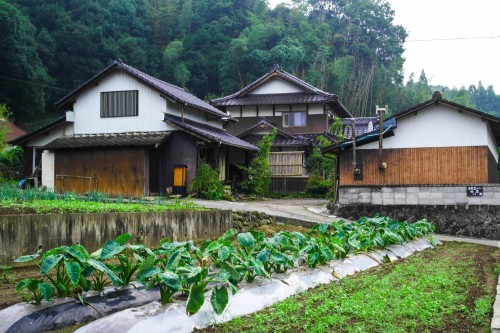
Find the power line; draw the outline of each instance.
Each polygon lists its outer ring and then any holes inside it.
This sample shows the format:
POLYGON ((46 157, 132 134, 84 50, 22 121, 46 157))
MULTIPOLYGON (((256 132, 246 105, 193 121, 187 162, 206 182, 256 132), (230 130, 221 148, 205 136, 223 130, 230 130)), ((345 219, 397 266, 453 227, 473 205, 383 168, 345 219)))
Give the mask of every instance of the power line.
POLYGON ((68 89, 52 86, 40 83, 37 82, 24 80, 10 77, 2 75, 0 75, 0 79, 1 78, 12 81, 39 86, 52 89, 64 91, 70 91, 72 90, 68 89))
POLYGON ((464 40, 470 40, 489 39, 493 39, 500 38, 500 36, 481 36, 477 37, 458 37, 442 38, 422 39, 407 40, 404 42, 424 42, 443 41, 464 40))

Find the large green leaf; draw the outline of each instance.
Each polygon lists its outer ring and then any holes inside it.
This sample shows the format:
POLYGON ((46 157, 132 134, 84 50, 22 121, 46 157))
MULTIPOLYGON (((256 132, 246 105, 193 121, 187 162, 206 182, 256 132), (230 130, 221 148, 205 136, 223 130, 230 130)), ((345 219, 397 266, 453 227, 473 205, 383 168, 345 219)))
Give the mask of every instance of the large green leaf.
POLYGON ((45 282, 38 284, 38 287, 41 293, 46 301, 49 301, 50 299, 54 294, 54 290, 51 285, 45 282))
POLYGON ((110 269, 103 263, 94 259, 90 259, 86 262, 88 262, 88 264, 100 271, 105 273, 110 280, 114 285, 118 286, 123 284, 123 281, 110 269))
POLYGON ((186 312, 188 315, 192 315, 199 311, 199 310, 204 303, 205 298, 204 293, 205 286, 203 284, 201 285, 193 285, 191 286, 189 295, 186 306, 186 312))
POLYGON ((217 261, 217 263, 223 270, 227 271, 232 279, 236 281, 239 279, 240 275, 240 274, 236 269, 235 267, 234 267, 226 261, 217 261))
POLYGON ((146 280, 152 276, 161 272, 161 271, 159 268, 155 267, 150 267, 143 270, 140 270, 137 276, 137 280, 142 283, 145 284, 146 280))
POLYGON ((115 241, 121 245, 125 245, 129 240, 131 237, 132 236, 128 233, 125 233, 120 235, 115 238, 115 241))
POLYGON ((89 254, 83 246, 79 244, 75 244, 70 247, 67 247, 64 251, 80 261, 83 262, 89 258, 89 254))
POLYGON ((111 241, 106 242, 101 251, 100 259, 103 260, 108 259, 112 257, 117 254, 121 253, 125 248, 125 246, 121 245, 121 244, 114 240, 109 240, 111 241))
POLYGON ((238 234, 237 238, 239 242, 242 246, 249 247, 253 246, 255 242, 255 238, 254 237, 251 233, 247 232, 246 233, 242 233, 238 234))
POLYGON ((36 254, 22 256, 15 259, 14 262, 18 263, 32 261, 40 256, 40 254, 38 253, 34 253, 36 254))
POLYGON ((257 254, 256 259, 262 262, 267 262, 269 259, 271 255, 271 252, 267 249, 263 249, 257 254))
POLYGON ((176 291, 181 289, 182 287, 181 280, 177 274, 173 272, 169 271, 165 271, 159 275, 161 281, 170 288, 176 291))
POLYGON ((40 273, 41 275, 45 275, 49 272, 63 259, 63 255, 60 254, 56 255, 55 254, 44 258, 40 264, 41 268, 41 272, 40 273))
POLYGON ((235 236, 238 232, 237 229, 233 228, 226 231, 221 238, 224 240, 229 240, 235 236))
POLYGON ((221 260, 225 260, 229 257, 230 253, 230 251, 228 247, 226 246, 222 246, 219 250, 218 254, 218 258, 221 260))
POLYGON ((65 260, 64 265, 66 273, 69 277, 73 285, 75 285, 79 282, 80 278, 81 271, 81 267, 79 263, 74 261, 70 262, 66 261, 65 260))
POLYGON ((211 299, 211 304, 216 314, 220 315, 223 312, 227 305, 228 301, 228 293, 227 289, 223 286, 219 287, 215 286, 212 291, 211 299))
POLYGON ((325 246, 321 246, 320 250, 321 252, 321 253, 326 260, 327 261, 328 261, 332 260, 334 256, 332 250, 325 246))
POLYGON ((30 284, 32 280, 28 278, 25 278, 18 283, 16 287, 16 292, 18 292, 24 288, 30 285, 30 284))
POLYGON ((314 267, 317 263, 319 259, 319 254, 318 252, 314 252, 312 253, 308 253, 307 257, 307 261, 308 265, 314 267))
POLYGON ((178 250, 172 254, 167 263, 166 268, 167 270, 171 270, 175 269, 178 265, 182 257, 182 255, 185 251, 184 249, 180 249, 178 250))

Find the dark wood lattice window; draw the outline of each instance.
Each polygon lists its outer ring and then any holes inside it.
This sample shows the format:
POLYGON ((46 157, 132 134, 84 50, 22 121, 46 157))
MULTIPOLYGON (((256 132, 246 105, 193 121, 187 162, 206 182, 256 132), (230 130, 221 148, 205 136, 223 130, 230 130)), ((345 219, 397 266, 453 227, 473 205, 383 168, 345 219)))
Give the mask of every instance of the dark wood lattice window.
POLYGON ((101 92, 101 103, 100 114, 102 118, 107 117, 119 117, 138 116, 138 90, 133 90, 131 91, 121 91, 105 92, 101 92))

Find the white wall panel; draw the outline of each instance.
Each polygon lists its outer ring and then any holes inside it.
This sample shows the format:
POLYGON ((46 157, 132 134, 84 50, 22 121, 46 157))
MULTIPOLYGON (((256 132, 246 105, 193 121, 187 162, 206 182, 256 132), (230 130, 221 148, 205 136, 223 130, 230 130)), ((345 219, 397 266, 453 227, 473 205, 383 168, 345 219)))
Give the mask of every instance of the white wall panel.
POLYGON ((41 160, 42 166, 42 171, 41 178, 42 186, 44 186, 48 189, 53 190, 55 186, 55 153, 47 150, 43 151, 41 160))
POLYGON ((126 74, 119 72, 114 72, 99 81, 98 85, 94 85, 78 96, 74 105, 75 117, 75 134, 90 134, 105 133, 155 131, 163 131, 167 129, 163 118, 163 114, 166 110, 166 100, 156 91, 148 87, 126 74), (125 91, 127 90, 139 90, 138 103, 138 116, 128 117, 120 117, 100 118, 100 93, 112 91, 125 91))
POLYGON ((260 105, 259 108, 258 115, 261 117, 266 117, 273 116, 273 106, 271 105, 260 105))
POLYGON ((303 90, 292 84, 288 82, 282 80, 278 78, 274 78, 264 83, 250 92, 250 94, 273 94, 290 93, 294 93, 303 92, 303 90))
POLYGON ((324 109, 323 104, 309 104, 308 109, 308 114, 313 115, 322 114, 324 113, 324 109))
POLYGON ((242 117, 256 117, 257 115, 257 107, 255 106, 243 106, 242 109, 242 117))
MULTIPOLYGON (((442 105, 434 105, 399 119, 395 131, 395 136, 383 140, 383 147, 388 149, 393 148, 445 147, 470 146, 480 146, 493 145, 488 138, 488 124, 479 117, 466 112, 460 112, 456 109, 442 105)), ((366 145, 360 146, 359 149, 378 149, 378 141, 366 145)))
POLYGON ((62 125, 47 132, 43 135, 38 135, 32 139, 28 141, 26 145, 30 147, 42 147, 54 140, 60 137, 65 136, 69 136, 73 135, 73 123, 67 123, 62 125))

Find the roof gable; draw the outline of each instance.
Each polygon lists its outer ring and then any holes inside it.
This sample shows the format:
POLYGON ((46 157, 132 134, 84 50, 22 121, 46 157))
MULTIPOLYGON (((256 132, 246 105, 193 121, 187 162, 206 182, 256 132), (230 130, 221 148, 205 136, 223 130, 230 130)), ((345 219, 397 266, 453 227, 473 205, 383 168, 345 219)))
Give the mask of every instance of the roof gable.
POLYGON ((500 118, 478 110, 453 102, 443 99, 441 93, 435 91, 431 99, 415 106, 407 110, 398 113, 393 116, 395 119, 399 119, 415 113, 430 106, 437 105, 444 105, 456 110, 460 112, 465 112, 483 119, 489 123, 491 129, 496 141, 500 143, 500 118))
POLYGON ((181 88, 156 78, 138 70, 124 63, 120 60, 115 60, 112 64, 78 87, 60 100, 55 103, 57 107, 71 110, 77 96, 89 87, 114 71, 118 70, 133 77, 152 89, 156 90, 163 96, 175 102, 179 102, 184 104, 201 110, 219 118, 228 117, 227 113, 223 112, 193 95, 181 88))
POLYGON ((312 94, 316 94, 334 98, 336 99, 336 95, 325 92, 319 89, 285 71, 281 69, 279 65, 275 64, 270 70, 270 71, 262 76, 239 91, 233 94, 220 98, 212 100, 213 104, 216 105, 220 102, 230 99, 240 97, 250 94, 254 91, 259 87, 265 84, 269 81, 277 78, 288 83, 297 88, 305 92, 312 94))

